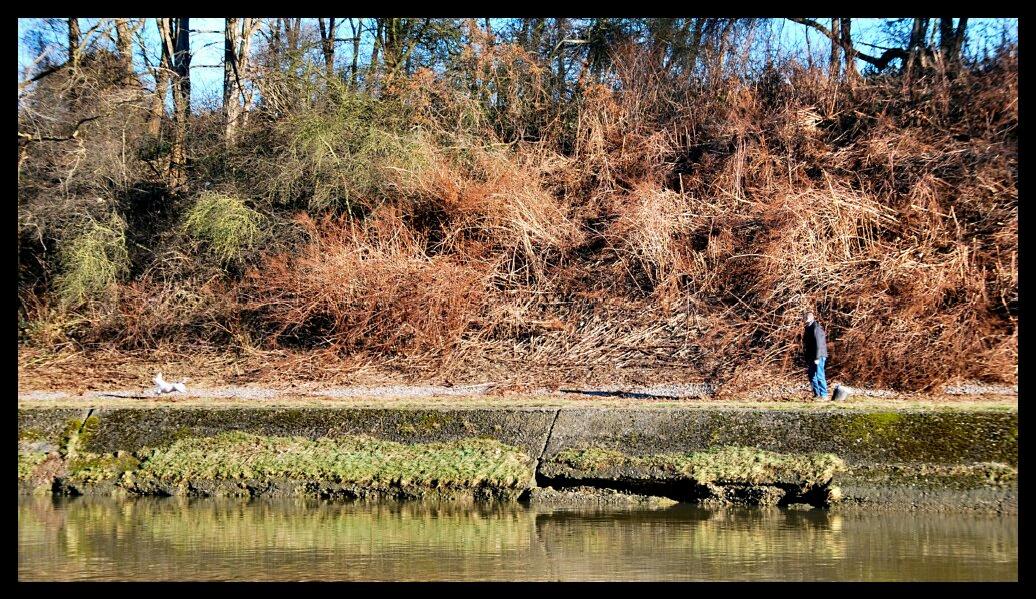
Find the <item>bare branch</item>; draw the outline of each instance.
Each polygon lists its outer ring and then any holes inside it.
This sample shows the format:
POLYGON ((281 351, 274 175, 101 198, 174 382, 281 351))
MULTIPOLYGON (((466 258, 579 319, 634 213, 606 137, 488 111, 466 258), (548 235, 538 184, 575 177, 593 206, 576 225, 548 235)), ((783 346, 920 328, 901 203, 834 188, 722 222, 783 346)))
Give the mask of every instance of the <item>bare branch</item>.
MULTIPOLYGON (((845 48, 846 53, 850 55, 854 58, 858 58, 868 63, 873 65, 879 70, 886 68, 891 61, 895 59, 906 59, 909 55, 905 50, 898 48, 892 48, 888 49, 879 57, 875 57, 861 52, 854 48, 845 48)), ((833 32, 820 23, 812 19, 804 18, 788 18, 792 21, 812 28, 820 32, 830 39, 836 42, 840 41, 833 32)))
POLYGON ((78 138, 80 128, 86 123, 99 119, 106 115, 100 114, 80 119, 75 125, 72 132, 68 136, 60 137, 36 135, 18 132, 19 141, 25 145, 32 142, 56 142, 73 140, 78 138))

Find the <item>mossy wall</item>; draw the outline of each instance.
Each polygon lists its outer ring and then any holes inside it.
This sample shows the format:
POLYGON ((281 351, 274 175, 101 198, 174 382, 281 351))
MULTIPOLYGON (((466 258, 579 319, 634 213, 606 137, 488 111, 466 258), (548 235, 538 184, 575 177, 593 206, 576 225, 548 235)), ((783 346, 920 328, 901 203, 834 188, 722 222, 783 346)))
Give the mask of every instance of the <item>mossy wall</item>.
MULTIPOLYGON (((861 505, 930 505, 949 508, 969 507, 1007 511, 1017 509, 1017 411, 987 410, 815 410, 739 408, 607 408, 585 409, 534 408, 408 409, 140 407, 90 410, 31 408, 19 409, 19 485, 29 491, 48 489, 53 480, 67 492, 109 492, 124 473, 136 469, 141 455, 228 435, 294 438, 305 447, 310 440, 361 436, 384 443, 504 443, 548 479, 637 481, 655 487, 716 478, 728 483, 797 486, 803 498, 817 483, 824 487, 832 476, 848 501, 861 505), (749 474, 761 469, 768 477, 729 476, 728 468, 719 468, 717 476, 703 476, 701 469, 718 465, 749 466, 749 474), (822 466, 823 476, 799 480, 803 466, 822 466), (793 459, 794 481, 771 475, 793 459)), ((253 482, 257 493, 275 484, 260 477, 253 482)), ((359 495, 369 491, 363 484, 350 484, 345 491, 359 495)))
MULTIPOLYGON (((565 449, 598 446, 637 455, 706 450, 717 446, 740 446, 785 453, 831 452, 850 464, 879 463, 930 463, 943 464, 995 462, 1016 466, 1018 460, 1017 411, 888 411, 819 411, 722 408, 623 409, 491 408, 466 409, 222 408, 146 408, 95 409, 91 415, 98 419, 80 442, 82 449, 99 454, 166 446, 182 438, 213 436, 221 432, 238 431, 275 436, 329 437, 360 434, 403 443, 419 443, 485 437, 518 447, 532 457, 549 459, 565 449)), ((85 418, 86 410, 38 408, 19 409, 19 440, 46 439, 58 443, 70 420, 85 418)))
POLYGON ((98 453, 166 446, 182 438, 211 436, 228 431, 240 431, 269 436, 334 437, 345 435, 364 435, 404 443, 422 443, 469 438, 491 438, 519 448, 531 456, 539 456, 555 410, 538 408, 494 409, 401 409, 281 408, 142 408, 138 409, 102 409, 95 412, 100 418, 97 434, 92 436, 86 448, 98 453))
POLYGON ((561 411, 544 456, 551 457, 567 448, 593 446, 615 449, 634 455, 705 450, 717 446, 742 446, 787 453, 831 452, 849 463, 898 462, 952 463, 993 462, 1017 465, 1018 455, 1017 433, 1018 421, 1017 412, 989 411, 817 411, 714 408, 661 410, 574 409, 561 411))
POLYGON ((82 423, 90 409, 54 408, 38 409, 18 409, 18 431, 20 443, 48 443, 59 446, 71 420, 82 423))

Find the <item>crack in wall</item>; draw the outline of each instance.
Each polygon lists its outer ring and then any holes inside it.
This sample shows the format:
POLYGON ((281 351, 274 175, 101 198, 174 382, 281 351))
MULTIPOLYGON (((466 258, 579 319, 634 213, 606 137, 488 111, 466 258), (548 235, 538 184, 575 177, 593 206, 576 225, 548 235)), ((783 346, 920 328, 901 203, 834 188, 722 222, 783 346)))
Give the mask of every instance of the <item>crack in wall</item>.
POLYGON ((560 414, 561 408, 557 408, 549 428, 539 455, 536 460, 536 464, 534 470, 534 480, 538 479, 540 475, 539 471, 543 456, 552 436, 553 430, 560 414))
POLYGON ((76 435, 81 434, 88 420, 96 408, 94 407, 90 407, 87 412, 78 430, 76 435))

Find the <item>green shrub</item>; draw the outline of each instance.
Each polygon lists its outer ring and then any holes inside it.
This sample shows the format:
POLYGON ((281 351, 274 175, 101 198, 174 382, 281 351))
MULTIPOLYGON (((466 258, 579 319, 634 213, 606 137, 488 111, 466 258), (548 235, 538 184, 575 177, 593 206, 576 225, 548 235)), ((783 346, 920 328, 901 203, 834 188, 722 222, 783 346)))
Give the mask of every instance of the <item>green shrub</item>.
POLYGON ((216 193, 203 193, 186 215, 185 228, 190 236, 208 246, 209 250, 225 264, 240 260, 245 252, 255 246, 262 239, 262 231, 260 227, 263 221, 262 215, 250 208, 240 198, 216 193))
POLYGON ((60 246, 59 252, 62 269, 55 281, 58 295, 62 304, 66 306, 82 303, 100 298, 111 291, 120 278, 128 274, 130 261, 125 236, 126 223, 114 213, 106 224, 92 220, 83 228, 82 232, 60 246))
POLYGON ((285 123, 289 144, 278 165, 278 175, 272 183, 274 196, 280 201, 289 202, 307 195, 309 208, 318 211, 334 207, 370 206, 373 200, 400 194, 428 162, 430 150, 422 132, 408 125, 406 109, 394 102, 382 101, 342 89, 335 92, 325 109, 300 112, 285 123))

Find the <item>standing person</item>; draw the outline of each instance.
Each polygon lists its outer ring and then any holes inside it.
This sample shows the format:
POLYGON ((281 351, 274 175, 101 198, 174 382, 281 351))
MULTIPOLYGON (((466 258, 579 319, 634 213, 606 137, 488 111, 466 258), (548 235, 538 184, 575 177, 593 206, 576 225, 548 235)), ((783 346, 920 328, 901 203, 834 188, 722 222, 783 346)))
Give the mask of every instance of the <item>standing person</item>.
POLYGON ((819 323, 815 321, 815 316, 812 312, 808 311, 804 313, 805 329, 802 336, 804 355, 808 365, 808 372, 814 397, 826 399, 827 395, 827 386, 824 368, 828 354, 827 352, 826 333, 819 323))

